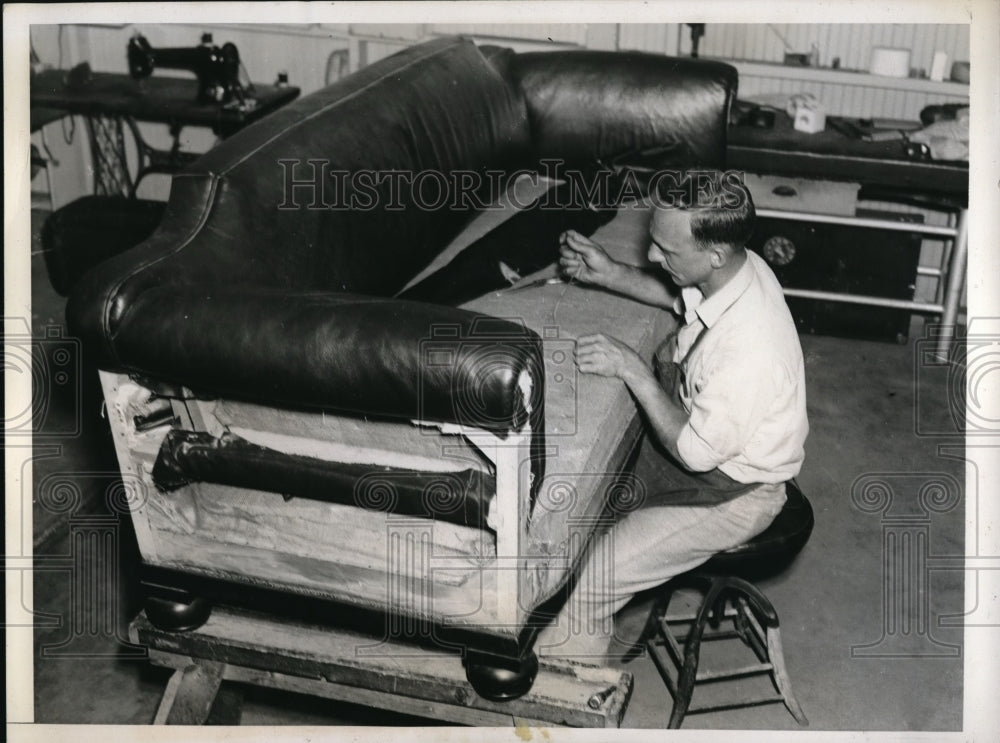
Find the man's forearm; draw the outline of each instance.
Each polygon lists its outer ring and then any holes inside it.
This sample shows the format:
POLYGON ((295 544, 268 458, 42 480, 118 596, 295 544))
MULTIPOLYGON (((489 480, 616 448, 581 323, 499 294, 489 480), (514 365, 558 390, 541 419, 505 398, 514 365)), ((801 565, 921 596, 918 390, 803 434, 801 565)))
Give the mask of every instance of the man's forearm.
POLYGON ((639 267, 627 264, 617 263, 615 270, 603 284, 604 288, 629 297, 646 304, 671 310, 676 297, 670 292, 665 284, 650 272, 639 267))

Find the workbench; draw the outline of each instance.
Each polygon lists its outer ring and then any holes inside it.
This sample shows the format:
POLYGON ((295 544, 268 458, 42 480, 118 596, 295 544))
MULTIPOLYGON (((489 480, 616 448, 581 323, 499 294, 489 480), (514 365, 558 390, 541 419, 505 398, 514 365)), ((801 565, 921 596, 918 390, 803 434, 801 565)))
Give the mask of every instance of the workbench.
POLYGON ((916 224, 855 216, 842 216, 789 209, 757 209, 758 216, 835 225, 850 225, 872 229, 904 231, 949 241, 952 249, 943 252, 940 268, 932 269, 940 284, 936 301, 925 302, 843 293, 785 288, 786 296, 827 301, 846 302, 901 309, 940 316, 944 331, 938 335, 937 352, 942 358, 947 358, 965 282, 968 247, 968 200, 969 174, 967 162, 939 161, 907 157, 903 140, 872 142, 850 138, 828 126, 825 131, 809 134, 794 130, 790 117, 783 112, 776 112, 774 127, 732 126, 728 131, 727 168, 750 173, 859 183, 862 188, 858 198, 909 204, 954 215, 950 226, 916 224))
POLYGON ((485 726, 529 726, 619 727, 633 689, 631 673, 557 660, 543 660, 532 690, 521 698, 505 702, 494 702, 481 698, 467 683, 459 653, 399 643, 335 629, 268 617, 219 607, 205 625, 191 632, 169 632, 155 628, 142 613, 129 625, 130 641, 147 646, 151 663, 174 670, 153 721, 157 724, 239 724, 239 694, 221 694, 223 682, 237 682, 377 708, 460 725, 485 726))

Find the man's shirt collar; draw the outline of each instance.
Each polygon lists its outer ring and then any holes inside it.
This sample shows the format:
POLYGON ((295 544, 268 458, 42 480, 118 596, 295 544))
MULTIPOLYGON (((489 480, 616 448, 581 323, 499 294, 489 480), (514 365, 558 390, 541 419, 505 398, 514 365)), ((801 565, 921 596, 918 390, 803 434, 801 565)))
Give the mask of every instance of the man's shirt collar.
POLYGON ((698 317, 707 328, 711 327, 722 315, 748 288, 753 278, 754 270, 748 255, 744 263, 735 275, 718 291, 706 299, 698 287, 685 287, 681 289, 681 295, 675 302, 675 311, 684 317, 685 323, 691 323, 698 317))

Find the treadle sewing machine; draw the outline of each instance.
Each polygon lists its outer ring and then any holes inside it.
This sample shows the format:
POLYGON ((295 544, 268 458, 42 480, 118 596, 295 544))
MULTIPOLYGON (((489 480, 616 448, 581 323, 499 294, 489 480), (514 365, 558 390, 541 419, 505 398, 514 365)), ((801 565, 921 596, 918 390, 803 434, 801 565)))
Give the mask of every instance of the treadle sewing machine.
POLYGON ((87 118, 96 194, 134 196, 141 181, 151 173, 173 174, 194 161, 200 154, 181 150, 180 135, 185 126, 206 126, 221 137, 227 137, 297 98, 300 88, 287 85, 268 85, 241 81, 239 52, 233 43, 213 46, 207 34, 199 47, 154 49, 142 35, 135 35, 126 46, 130 75, 93 71, 86 61, 69 70, 47 70, 31 75, 32 130, 67 114, 80 114, 87 118), (166 123, 173 141, 169 150, 156 149, 146 142, 136 122, 166 123), (138 162, 131 175, 124 134, 126 126, 137 147, 138 162), (155 74, 157 70, 174 69, 193 72, 197 80, 155 74))
MULTIPOLYGON (((509 704, 510 715, 571 724, 598 723, 565 711, 583 705, 617 725, 631 684, 625 677, 590 679, 588 693, 566 690, 548 697, 551 680, 533 650, 539 626, 560 601, 607 501, 641 499, 641 485, 630 481, 626 462, 640 435, 636 404, 620 381, 575 373, 573 339, 593 332, 609 332, 649 358, 671 324, 670 314, 582 286, 532 281, 552 274, 560 231, 583 226, 622 260, 644 261, 648 214, 634 207, 595 213, 587 203, 548 209, 478 208, 489 195, 475 175, 500 168, 511 174, 552 157, 575 169, 655 152, 652 161, 623 163, 647 168, 720 167, 724 156, 727 114, 737 75, 727 64, 632 53, 580 52, 519 54, 450 37, 411 47, 294 103, 228 139, 175 177, 163 224, 146 242, 91 271, 75 289, 67 311, 72 330, 88 345, 99 368, 142 558, 149 602, 132 632, 153 649, 176 648, 226 662, 231 671, 203 668, 202 678, 321 675, 342 690, 379 682, 440 703, 444 693, 457 721, 460 711, 509 704), (353 664, 360 654, 430 645, 453 674, 463 664, 471 688, 426 680, 395 686, 383 666, 364 676, 308 666, 301 643, 260 654, 261 636, 235 641, 245 607, 302 624, 349 627, 369 639, 349 646, 353 664), (337 208, 330 178, 375 171, 456 176, 445 188, 473 181, 465 197, 428 209, 419 189, 379 190, 366 208, 337 208), (437 300, 413 301, 427 281, 437 300), (207 634, 231 648, 206 650, 207 634), (458 298, 473 284, 483 289, 476 297, 458 298)), ((344 657, 340 645, 319 651, 339 668, 344 657)), ((551 184, 517 202, 540 205, 551 184)), ((362 181, 350 181, 355 199, 366 194, 362 181)))
POLYGON ((244 89, 239 79, 240 59, 238 50, 234 43, 228 42, 222 47, 213 46, 211 34, 203 34, 201 45, 191 48, 174 48, 154 49, 143 35, 137 34, 130 39, 127 48, 127 55, 130 75, 136 80, 142 80, 152 75, 155 68, 180 69, 194 72, 198 81, 197 101, 204 102, 228 103, 235 99, 244 102, 244 89))

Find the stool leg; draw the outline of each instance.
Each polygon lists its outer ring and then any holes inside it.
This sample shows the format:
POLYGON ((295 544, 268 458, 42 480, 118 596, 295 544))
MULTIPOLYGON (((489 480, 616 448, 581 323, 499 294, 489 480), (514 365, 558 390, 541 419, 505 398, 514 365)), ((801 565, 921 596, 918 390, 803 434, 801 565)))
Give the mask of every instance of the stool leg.
POLYGON ((695 643, 692 651, 689 644, 685 646, 685 653, 684 664, 679 673, 677 684, 677 691, 668 725, 668 729, 676 729, 680 728, 684 717, 690 704, 694 689, 699 658, 700 641, 695 643))
POLYGON ((768 655, 773 668, 773 677, 778 690, 784 699, 786 707, 800 725, 809 725, 808 720, 792 692, 790 679, 784 663, 782 644, 778 627, 768 627, 766 631, 767 637, 768 655))
POLYGON ((684 647, 684 663, 678 674, 677 692, 667 728, 675 729, 679 728, 690 704, 696 680, 700 654, 700 645, 706 626, 713 614, 713 610, 720 598, 722 593, 728 586, 727 580, 717 578, 712 580, 697 616, 691 628, 684 647))
POLYGON ((622 663, 629 663, 640 655, 645 649, 648 643, 657 635, 660 625, 660 620, 666 613, 673 591, 673 583, 668 583, 655 599, 648 615, 644 627, 635 643, 626 651, 622 658, 622 663))

